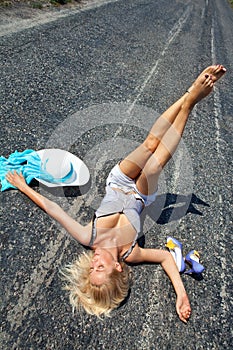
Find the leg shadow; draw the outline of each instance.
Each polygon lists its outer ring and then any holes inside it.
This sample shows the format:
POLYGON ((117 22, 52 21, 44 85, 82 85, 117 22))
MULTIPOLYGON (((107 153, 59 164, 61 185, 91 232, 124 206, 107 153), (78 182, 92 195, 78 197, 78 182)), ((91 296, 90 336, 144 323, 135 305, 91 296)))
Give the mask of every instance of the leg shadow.
POLYGON ((186 195, 168 193, 162 194, 157 196, 156 201, 149 206, 145 208, 142 214, 142 221, 144 221, 147 214, 154 222, 163 225, 173 221, 177 221, 189 213, 196 215, 203 215, 199 208, 197 209, 195 205, 201 206, 210 207, 210 205, 199 198, 193 193, 186 195))

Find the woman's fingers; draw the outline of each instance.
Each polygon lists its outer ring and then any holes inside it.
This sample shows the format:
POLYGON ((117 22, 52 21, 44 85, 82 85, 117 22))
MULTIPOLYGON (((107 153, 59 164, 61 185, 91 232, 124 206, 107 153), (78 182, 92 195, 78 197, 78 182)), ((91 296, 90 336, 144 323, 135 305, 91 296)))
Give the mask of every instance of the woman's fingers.
POLYGON ((13 172, 8 172, 5 177, 7 181, 13 185, 13 186, 18 187, 20 184, 25 183, 25 180, 21 172, 20 173, 19 175, 16 171, 15 169, 13 172))
POLYGON ((187 323, 188 319, 189 320, 191 313, 191 311, 188 311, 184 312, 180 312, 179 316, 180 320, 186 323, 187 323))
POLYGON ((11 183, 12 184, 13 179, 14 181, 15 170, 14 173, 10 172, 7 173, 6 176, 7 181, 11 183))

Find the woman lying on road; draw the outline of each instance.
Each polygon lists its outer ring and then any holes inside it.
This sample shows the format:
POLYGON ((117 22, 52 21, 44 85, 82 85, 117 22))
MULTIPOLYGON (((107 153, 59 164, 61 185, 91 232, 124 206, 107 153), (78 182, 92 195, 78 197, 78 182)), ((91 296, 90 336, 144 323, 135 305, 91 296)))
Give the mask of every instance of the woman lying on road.
POLYGON ((70 300, 73 307, 78 307, 82 305, 87 312, 98 316, 102 314, 106 315, 115 308, 127 297, 130 285, 130 269, 126 263, 160 263, 172 283, 177 297, 176 304, 176 310, 182 322, 187 322, 191 313, 190 303, 175 262, 170 252, 159 249, 146 249, 139 247, 137 241, 140 231, 140 215, 144 207, 149 205, 155 200, 159 176, 161 172, 177 148, 190 113, 196 103, 207 96, 211 92, 216 81, 225 73, 226 69, 220 65, 215 65, 207 68, 203 71, 185 94, 158 118, 143 143, 111 170, 106 183, 106 194, 99 208, 96 212, 93 221, 86 226, 82 226, 62 210, 58 205, 36 192, 26 184, 22 175, 15 172, 7 174, 6 179, 34 202, 49 215, 56 220, 79 242, 85 246, 89 246, 91 250, 82 254, 77 261, 67 267, 63 272, 67 282, 66 289, 70 290, 70 300))

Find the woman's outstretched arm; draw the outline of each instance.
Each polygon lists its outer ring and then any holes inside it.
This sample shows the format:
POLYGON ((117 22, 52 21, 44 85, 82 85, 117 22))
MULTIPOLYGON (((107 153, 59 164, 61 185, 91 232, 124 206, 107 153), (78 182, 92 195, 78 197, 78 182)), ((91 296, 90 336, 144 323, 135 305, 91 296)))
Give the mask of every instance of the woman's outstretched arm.
POLYGON ((91 226, 83 226, 69 216, 59 205, 43 196, 35 191, 30 187, 26 183, 24 178, 22 174, 18 174, 15 170, 13 173, 9 172, 6 176, 7 181, 9 181, 12 185, 16 187, 23 193, 27 196, 38 206, 43 210, 51 217, 61 224, 66 230, 69 234, 79 242, 84 245, 88 245, 90 240, 91 232, 91 226))
POLYGON ((182 281, 177 267, 173 258, 170 252, 164 250, 156 249, 148 249, 140 248, 137 244, 133 251, 126 260, 127 262, 134 263, 147 263, 145 262, 154 263, 160 263, 166 273, 171 281, 177 296, 176 306, 176 310, 181 320, 186 323, 189 318, 191 314, 191 309, 188 297, 186 292, 182 281))

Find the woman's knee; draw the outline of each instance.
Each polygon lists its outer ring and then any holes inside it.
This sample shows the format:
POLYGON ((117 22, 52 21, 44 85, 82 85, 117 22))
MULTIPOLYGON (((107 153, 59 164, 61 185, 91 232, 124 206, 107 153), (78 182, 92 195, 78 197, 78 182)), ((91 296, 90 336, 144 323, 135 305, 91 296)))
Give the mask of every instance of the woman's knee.
POLYGON ((145 143, 143 143, 147 150, 148 149, 151 153, 155 153, 153 152, 155 151, 157 147, 159 142, 158 138, 157 138, 151 133, 149 133, 144 142, 145 143))
POLYGON ((153 154, 150 159, 147 163, 143 170, 144 174, 148 177, 160 174, 162 170, 162 166, 160 160, 156 157, 153 154))

